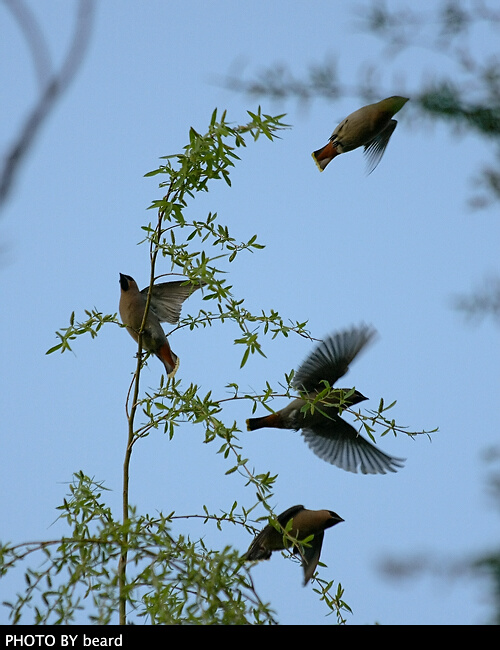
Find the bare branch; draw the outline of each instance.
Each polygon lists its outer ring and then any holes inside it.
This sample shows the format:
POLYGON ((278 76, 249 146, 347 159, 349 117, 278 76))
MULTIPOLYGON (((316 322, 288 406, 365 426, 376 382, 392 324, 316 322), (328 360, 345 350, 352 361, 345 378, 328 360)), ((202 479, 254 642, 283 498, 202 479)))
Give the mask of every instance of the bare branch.
POLYGON ((6 201, 12 188, 21 163, 29 151, 41 126, 57 101, 75 77, 85 55, 90 38, 94 8, 94 0, 80 0, 78 8, 74 37, 59 72, 52 73, 48 49, 42 33, 33 15, 19 2, 4 0, 15 16, 24 33, 33 58, 39 82, 42 87, 39 99, 29 114, 17 137, 6 154, 0 176, 0 206, 6 201))

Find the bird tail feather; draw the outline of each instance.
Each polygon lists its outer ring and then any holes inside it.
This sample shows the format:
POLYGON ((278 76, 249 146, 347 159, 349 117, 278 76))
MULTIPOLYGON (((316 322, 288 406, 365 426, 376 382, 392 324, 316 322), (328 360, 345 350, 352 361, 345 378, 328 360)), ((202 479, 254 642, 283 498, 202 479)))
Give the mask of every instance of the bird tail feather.
POLYGON ((255 418, 250 418, 246 420, 247 430, 252 431, 257 429, 269 427, 272 428, 282 428, 279 424, 280 419, 278 413, 274 413, 266 416, 255 418))
POLYGON ((163 344, 156 354, 163 363, 165 367, 167 374, 167 378, 173 378, 178 370, 180 363, 178 356, 173 352, 167 342, 163 344))
POLYGON ((339 153, 336 148, 330 140, 325 146, 315 151, 311 154, 320 172, 322 172, 326 167, 339 153))

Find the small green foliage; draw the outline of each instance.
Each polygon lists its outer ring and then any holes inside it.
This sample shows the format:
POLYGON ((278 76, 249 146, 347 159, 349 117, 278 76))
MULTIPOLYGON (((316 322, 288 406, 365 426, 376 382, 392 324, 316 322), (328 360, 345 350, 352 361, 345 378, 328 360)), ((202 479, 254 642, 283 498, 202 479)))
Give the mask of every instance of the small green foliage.
POLYGON ((88 319, 84 321, 75 323, 75 314, 73 311, 70 317, 70 326, 56 332, 56 336, 60 339, 60 343, 47 350, 46 355, 51 354, 59 350, 63 353, 72 349, 69 342, 74 340, 79 336, 89 333, 94 339, 103 325, 109 323, 113 323, 122 326, 117 319, 117 314, 108 315, 104 315, 95 308, 91 311, 85 310, 88 319))
MULTIPOLYGON (((38 568, 25 571, 25 591, 12 601, 3 602, 10 611, 11 623, 21 623, 31 610, 36 624, 73 624, 83 611, 88 612, 88 623, 111 624, 118 607, 118 558, 123 551, 125 538, 128 558, 126 597, 130 605, 134 620, 151 624, 222 624, 275 623, 274 613, 258 596, 237 552, 228 547, 218 551, 207 550, 202 541, 194 542, 172 534, 172 520, 183 518, 171 513, 167 515, 159 513, 154 517, 138 515, 133 508, 126 523, 117 522, 101 497, 105 488, 80 472, 74 477, 68 497, 59 508, 61 517, 71 530, 71 535, 57 540, 2 546, 0 570, 6 571, 13 565, 36 553, 42 553, 44 561, 38 568)), ((229 512, 218 518, 205 511, 204 521, 246 526, 248 512, 238 513, 234 502, 229 512)))

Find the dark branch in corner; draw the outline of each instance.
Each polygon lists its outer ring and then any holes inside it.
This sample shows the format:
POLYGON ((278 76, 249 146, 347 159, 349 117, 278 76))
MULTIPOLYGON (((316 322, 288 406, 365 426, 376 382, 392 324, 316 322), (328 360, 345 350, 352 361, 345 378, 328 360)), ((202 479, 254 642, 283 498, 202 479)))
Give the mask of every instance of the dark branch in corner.
POLYGON ((41 90, 38 100, 30 112, 23 126, 5 156, 0 176, 0 206, 5 203, 12 188, 21 163, 30 149, 39 130, 49 113, 75 77, 87 50, 91 32, 94 10, 94 0, 79 0, 74 37, 59 71, 51 72, 51 63, 49 49, 35 18, 21 0, 3 0, 21 28, 31 52, 33 62, 41 90))

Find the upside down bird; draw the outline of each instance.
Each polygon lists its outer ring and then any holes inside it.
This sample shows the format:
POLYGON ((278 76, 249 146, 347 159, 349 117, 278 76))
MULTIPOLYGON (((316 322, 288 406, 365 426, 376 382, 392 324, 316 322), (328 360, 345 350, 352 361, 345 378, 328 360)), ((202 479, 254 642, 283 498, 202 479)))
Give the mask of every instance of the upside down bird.
MULTIPOLYGON (((169 378, 174 376, 179 366, 179 358, 172 350, 161 324, 163 322, 174 324, 178 323, 183 302, 202 285, 187 284, 185 280, 153 284, 149 309, 142 337, 142 347, 147 351, 156 355, 162 362, 169 378)), ((122 321, 133 339, 138 343, 138 334, 143 320, 149 286, 140 291, 135 281, 131 276, 120 273, 119 279, 121 290, 119 309, 122 321)))
POLYGON ((295 399, 283 409, 269 415, 247 419, 247 429, 251 431, 267 427, 272 428, 301 430, 306 442, 315 454, 324 460, 344 470, 356 473, 359 469, 364 474, 383 474, 396 471, 403 466, 404 460, 386 454, 360 435, 356 429, 339 415, 339 401, 340 393, 345 397, 344 408, 368 399, 355 389, 349 397, 349 389, 336 389, 312 408, 302 411, 303 407, 325 389, 325 380, 331 388, 348 370, 349 365, 357 355, 374 337, 375 330, 367 326, 360 326, 328 336, 319 344, 302 364, 293 377, 292 386, 305 396, 295 399))
POLYGON ((372 172, 378 165, 385 151, 391 136, 397 125, 397 121, 391 118, 409 101, 406 97, 393 96, 373 104, 362 107, 349 115, 335 128, 327 144, 311 154, 321 172, 338 155, 351 151, 362 146, 368 161, 368 173, 372 172))
MULTIPOLYGON (((311 579, 319 562, 325 530, 345 520, 331 510, 306 510, 303 505, 296 505, 286 510, 276 518, 281 528, 286 529, 288 523, 292 520, 291 527, 287 534, 300 542, 312 536, 315 536, 299 549, 296 545, 292 547, 294 554, 300 553, 304 575, 304 586, 311 579)), ((267 524, 253 541, 243 559, 247 561, 255 561, 270 558, 273 551, 289 548, 292 544, 284 535, 283 531, 278 530, 271 524, 267 524)))

